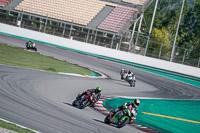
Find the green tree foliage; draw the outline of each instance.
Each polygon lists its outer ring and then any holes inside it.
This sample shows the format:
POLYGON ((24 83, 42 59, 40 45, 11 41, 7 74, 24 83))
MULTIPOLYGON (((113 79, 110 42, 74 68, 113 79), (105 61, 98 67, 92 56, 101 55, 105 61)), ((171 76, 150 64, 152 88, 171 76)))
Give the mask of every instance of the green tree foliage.
POLYGON ((162 29, 155 28, 153 29, 152 34, 152 38, 156 41, 160 42, 166 45, 168 44, 168 32, 165 27, 160 28, 162 29))
POLYGON ((198 0, 195 1, 195 6, 189 10, 187 12, 184 16, 183 23, 181 25, 179 35, 178 42, 178 46, 181 47, 188 49, 188 55, 192 56, 194 58, 199 58, 200 56, 200 1, 198 0))
POLYGON ((154 41, 150 43, 149 46, 155 50, 150 52, 152 53, 150 54, 157 54, 158 56, 158 51, 159 53, 162 46, 162 56, 168 57, 170 55, 168 51, 172 50, 171 49, 169 45, 168 34, 168 32, 166 28, 164 27, 160 28, 162 29, 154 28, 153 28, 151 36, 151 39, 154 41), (159 42, 160 44, 155 43, 155 42, 159 42))
MULTIPOLYGON (((169 54, 171 51, 172 46, 176 32, 179 17, 183 0, 159 0, 159 1, 154 22, 153 29, 151 35, 151 41, 161 42, 160 43, 160 44, 164 44, 163 46, 163 50, 169 54)), ((193 3, 193 0, 189 0, 185 0, 184 8, 180 26, 176 46, 177 44, 180 48, 181 46, 182 51, 178 51, 183 54, 185 50, 183 49, 189 49, 187 50, 187 54, 186 56, 199 59, 200 55, 200 0, 194 0, 196 2, 191 7, 191 3, 193 3), (187 4, 189 3, 190 5, 187 4)), ((145 11, 144 14, 145 22, 147 23, 142 25, 144 30, 147 34, 150 26, 153 13, 155 4, 155 0, 154 1, 145 11)), ((156 46, 155 43, 149 43, 149 47, 153 47, 154 50, 159 50, 160 46, 157 42, 156 46)))

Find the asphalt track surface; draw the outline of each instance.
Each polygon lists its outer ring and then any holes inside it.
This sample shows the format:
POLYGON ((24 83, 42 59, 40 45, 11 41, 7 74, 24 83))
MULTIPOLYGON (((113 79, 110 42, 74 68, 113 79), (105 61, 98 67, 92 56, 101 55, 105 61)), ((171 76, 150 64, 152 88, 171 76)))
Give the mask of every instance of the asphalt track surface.
MULTIPOLYGON (((120 129, 103 123, 105 116, 97 111, 88 107, 83 110, 80 110, 71 106, 72 101, 75 99, 76 95, 84 90, 100 86, 103 88, 102 93, 103 96, 121 96, 142 97, 163 98, 186 99, 200 99, 200 89, 196 87, 174 80, 136 69, 131 67, 110 61, 82 54, 71 51, 42 44, 36 43, 39 52, 46 55, 53 56, 60 59, 66 60, 69 62, 93 69, 101 72, 109 76, 107 79, 93 79, 80 77, 61 75, 56 73, 48 72, 16 67, 12 67, 4 65, 0 65, 0 117, 7 120, 35 130, 46 133, 128 133, 132 132, 138 133, 143 132, 131 126, 126 126, 120 129), (120 78, 119 73, 122 68, 127 70, 129 69, 133 70, 136 76, 136 87, 134 88, 129 87, 128 83, 121 81, 120 78)), ((25 44, 26 40, 8 36, 0 35, 0 42, 11 45, 25 48, 25 44)))

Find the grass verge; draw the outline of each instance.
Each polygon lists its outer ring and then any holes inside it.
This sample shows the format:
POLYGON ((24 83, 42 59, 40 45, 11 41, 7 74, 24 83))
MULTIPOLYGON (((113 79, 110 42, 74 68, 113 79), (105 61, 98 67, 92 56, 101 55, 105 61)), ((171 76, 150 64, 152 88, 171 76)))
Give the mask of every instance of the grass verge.
MULTIPOLYGON (((30 52, 18 47, 14 47, 3 44, 0 43, 0 64, 10 65, 13 66, 17 66, 26 68, 30 68, 35 69, 48 71, 55 72, 73 73, 85 75, 90 75, 94 74, 93 72, 85 68, 77 66, 69 63, 65 61, 59 60, 52 57, 45 56, 35 52, 30 52)), ((10 123, 5 122, 1 120, 0 121, 0 127, 10 130, 12 130, 21 133, 34 133, 34 132, 27 129, 22 128, 10 123)))
POLYGON ((58 72, 73 73, 85 75, 92 75, 93 73, 93 72, 85 68, 74 65, 69 63, 65 61, 59 60, 52 57, 42 55, 38 53, 34 52, 30 52, 18 47, 12 47, 4 44, 0 44, 0 64, 2 64, 16 66, 35 69, 49 71, 54 72, 58 72))
POLYGON ((32 131, 31 130, 25 129, 10 123, 5 122, 1 120, 0 121, 0 127, 10 130, 20 133, 36 133, 32 131))

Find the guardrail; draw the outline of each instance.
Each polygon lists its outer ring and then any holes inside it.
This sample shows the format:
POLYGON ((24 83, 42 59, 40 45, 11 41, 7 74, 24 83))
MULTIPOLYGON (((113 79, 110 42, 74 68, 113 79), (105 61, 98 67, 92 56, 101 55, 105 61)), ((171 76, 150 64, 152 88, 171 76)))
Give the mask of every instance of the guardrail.
MULTIPOLYGON (((136 39, 136 36, 133 37, 133 41, 130 41, 131 37, 131 31, 125 32, 123 34, 119 34, 101 30, 97 29, 92 29, 86 26, 84 26, 72 23, 66 22, 43 16, 40 16, 28 13, 16 11, 14 10, 8 10, 3 8, 1 9, 0 7, 0 22, 3 23, 19 27, 36 31, 53 35, 61 37, 75 40, 104 47, 118 50, 137 54, 142 55, 144 55, 144 51, 146 47, 146 43, 147 39, 145 35, 140 34, 138 38, 138 41, 137 46, 133 45, 136 39)), ((155 47, 148 47, 147 53, 146 56, 163 60, 165 60, 169 61, 170 59, 170 52, 165 50, 163 47, 163 44, 158 42, 150 41, 150 44, 155 47)), ((174 57, 174 62, 187 65, 198 67, 200 67, 200 58, 195 58, 197 59, 192 58, 187 54, 188 50, 182 48, 176 47, 177 51, 174 57)))

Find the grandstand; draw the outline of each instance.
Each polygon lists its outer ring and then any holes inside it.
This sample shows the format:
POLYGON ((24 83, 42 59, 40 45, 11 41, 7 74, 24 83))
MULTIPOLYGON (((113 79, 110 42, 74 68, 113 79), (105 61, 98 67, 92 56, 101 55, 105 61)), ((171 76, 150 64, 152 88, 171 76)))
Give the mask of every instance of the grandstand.
MULTIPOLYGON (((130 45, 133 45, 132 38, 133 40, 133 35, 130 31, 129 27, 143 19, 140 17, 144 10, 152 0, 0 0, 8 2, 1 7, 0 8, 8 11, 9 12, 2 11, 4 18, 12 18, 10 19, 0 20, 1 22, 10 24, 33 30, 63 37, 70 38, 73 36, 73 39, 90 43, 107 47, 118 49, 125 51, 130 51, 130 45)), ((135 32, 135 30, 132 31, 135 32)))
POLYGON ((0 0, 0 4, 4 7, 10 8, 9 7, 14 7, 10 9, 13 9, 24 13, 28 13, 41 17, 45 17, 66 22, 69 23, 87 27, 89 28, 103 30, 106 32, 121 33, 123 30, 128 28, 133 20, 134 16, 138 14, 140 11, 141 6, 144 7, 150 0, 74 0, 76 1, 68 0, 14 0, 16 1, 8 0, 0 0), (11 6, 7 3, 11 3, 11 6))
POLYGON ((73 23, 79 24, 84 26, 88 25, 91 20, 102 10, 104 6, 108 5, 113 6, 115 6, 115 4, 105 2, 96 0, 88 0, 90 1, 84 0, 77 0, 72 2, 71 0, 43 0, 45 1, 37 0, 24 0, 14 9, 21 11, 36 14, 42 16, 48 16, 48 17, 73 23))
POLYGON ((135 14, 137 11, 138 10, 130 7, 122 6, 117 6, 104 20, 98 27, 100 29, 116 32, 119 32, 126 22, 130 20, 135 14))
POLYGON ((0 0, 0 6, 5 7, 9 2, 10 4, 11 0, 0 0))
POLYGON ((121 0, 124 2, 130 3, 138 5, 143 5, 149 0, 121 0))
POLYGON ((88 0, 78 0, 74 1, 68 0, 42 0, 44 1, 36 0, 23 0, 20 4, 15 7, 14 9, 22 12, 25 12, 41 16, 46 16, 49 18, 51 18, 68 22, 85 26, 92 28, 97 28, 103 30, 117 33, 121 32, 124 28, 124 27, 133 17, 139 11, 135 8, 126 6, 122 6, 119 4, 129 3, 139 5, 145 5, 145 3, 150 0, 127 0, 119 1, 117 5, 116 2, 115 3, 111 3, 112 1, 88 0), (105 12, 105 9, 109 7, 113 7, 113 11, 110 12, 110 14, 105 12), (101 18, 106 18, 102 20, 98 19, 95 21, 97 15, 101 14, 101 18), (91 24, 91 23, 96 23, 96 26, 95 24, 91 24), (89 26, 94 25, 92 27, 89 26))

